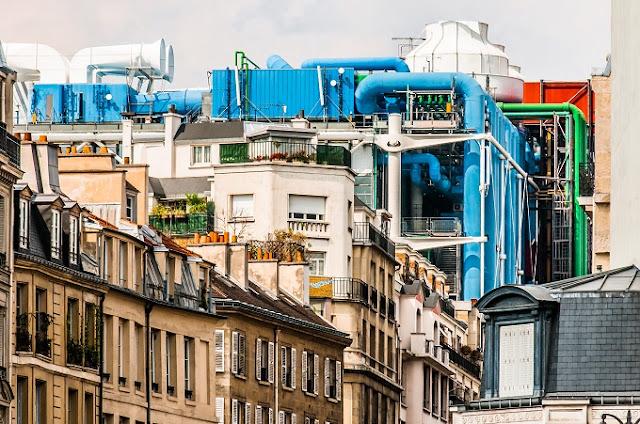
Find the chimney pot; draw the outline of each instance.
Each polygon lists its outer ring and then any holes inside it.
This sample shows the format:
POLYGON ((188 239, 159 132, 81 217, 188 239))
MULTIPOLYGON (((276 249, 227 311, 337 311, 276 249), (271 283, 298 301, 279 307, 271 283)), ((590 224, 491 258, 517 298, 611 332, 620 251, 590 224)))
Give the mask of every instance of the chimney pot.
POLYGON ((82 150, 82 153, 91 153, 91 150, 90 146, 84 146, 82 150))
POLYGON ((108 154, 108 148, 105 146, 101 146, 100 149, 100 153, 103 154, 108 154))
POLYGON ((27 132, 25 133, 24 134, 24 141, 30 141, 32 140, 31 135, 31 133, 27 132))
POLYGON ((45 135, 40 135, 39 138, 39 142, 47 142, 47 136, 45 135))
POLYGON ((77 153, 77 147, 75 146, 71 146, 70 149, 70 153, 75 154, 77 153))
POLYGON ((124 162, 125 164, 129 164, 130 162, 130 158, 128 157, 124 157, 124 162))

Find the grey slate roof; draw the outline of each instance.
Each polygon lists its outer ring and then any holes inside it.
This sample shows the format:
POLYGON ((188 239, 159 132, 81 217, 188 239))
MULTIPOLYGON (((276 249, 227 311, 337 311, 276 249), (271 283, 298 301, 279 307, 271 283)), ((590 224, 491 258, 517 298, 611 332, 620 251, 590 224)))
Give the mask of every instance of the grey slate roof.
POLYGON ((207 177, 170 178, 156 178, 150 177, 149 180, 151 189, 154 195, 164 198, 169 198, 173 199, 180 198, 185 198, 185 193, 195 193, 202 195, 206 192, 210 192, 211 188, 211 185, 207 177))
POLYGON ((227 122, 211 122, 189 123, 183 123, 179 128, 174 139, 178 141, 207 140, 218 139, 244 139, 244 125, 242 121, 229 121, 227 122))

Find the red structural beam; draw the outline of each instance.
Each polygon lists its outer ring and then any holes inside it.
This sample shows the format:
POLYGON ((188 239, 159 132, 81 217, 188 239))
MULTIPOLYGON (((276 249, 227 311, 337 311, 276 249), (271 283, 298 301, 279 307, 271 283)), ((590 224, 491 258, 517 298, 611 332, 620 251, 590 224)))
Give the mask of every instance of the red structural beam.
POLYGON ((591 118, 590 122, 594 123, 595 98, 594 94, 590 89, 589 81, 577 81, 573 82, 555 81, 541 81, 537 82, 524 82, 524 103, 562 103, 569 102, 581 109, 587 119, 591 113, 591 118), (591 102, 589 102, 589 93, 591 96, 591 102))

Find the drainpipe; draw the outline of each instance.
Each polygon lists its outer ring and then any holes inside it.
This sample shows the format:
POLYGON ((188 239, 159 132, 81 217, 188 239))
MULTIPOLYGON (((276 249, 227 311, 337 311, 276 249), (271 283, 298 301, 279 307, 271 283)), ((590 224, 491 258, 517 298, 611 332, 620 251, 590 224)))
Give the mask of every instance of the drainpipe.
MULTIPOLYGON (((487 157, 486 140, 482 139, 480 142, 480 188, 479 186, 480 194, 480 212, 481 216, 480 223, 480 235, 485 236, 485 207, 488 184, 486 183, 489 170, 487 167, 487 157)), ((485 243, 480 243, 480 292, 481 294, 485 293, 485 243)))
POLYGON ((280 331, 279 327, 275 327, 274 332, 274 401, 275 409, 274 413, 279 415, 279 391, 278 366, 276 366, 279 351, 279 335, 280 331))
POLYGON ((505 157, 500 154, 500 190, 501 194, 500 199, 500 219, 499 236, 500 234, 498 251, 499 267, 499 287, 503 286, 505 283, 505 260, 506 262, 505 245, 506 240, 505 233, 505 224, 506 196, 506 189, 505 184, 506 178, 507 164, 505 164, 505 157))
POLYGON ((151 424, 151 384, 152 386, 150 371, 150 343, 151 339, 150 324, 150 314, 153 308, 153 303, 149 302, 145 304, 145 325, 146 329, 145 366, 146 392, 146 424, 151 424))
POLYGON ((100 299, 100 338, 101 338, 100 342, 102 346, 99 352, 100 369, 99 374, 100 374, 99 391, 100 404, 99 405, 99 422, 102 424, 104 423, 104 415, 103 401, 104 403, 103 388, 104 390, 103 381, 104 368, 103 353, 105 348, 104 343, 104 305, 105 295, 103 294, 100 299))
POLYGON ((573 162, 573 176, 567 175, 572 179, 573 185, 574 232, 573 241, 574 275, 578 276, 587 274, 587 250, 586 227, 586 214, 578 202, 580 190, 579 183, 579 164, 587 160, 587 152, 585 140, 586 132, 586 120, 582 111, 575 104, 567 103, 527 104, 513 104, 497 103, 504 112, 514 113, 518 113, 521 118, 532 116, 540 117, 544 112, 550 116, 558 112, 570 112, 573 118, 573 127, 571 132, 574 141, 573 155, 568 158, 573 162))

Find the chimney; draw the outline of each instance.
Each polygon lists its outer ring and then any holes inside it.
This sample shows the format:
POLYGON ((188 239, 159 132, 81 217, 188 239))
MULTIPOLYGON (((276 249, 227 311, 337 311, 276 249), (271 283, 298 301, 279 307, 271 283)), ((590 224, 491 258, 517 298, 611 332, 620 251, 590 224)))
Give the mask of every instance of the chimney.
POLYGON ((200 255, 205 259, 215 264, 218 270, 224 274, 230 276, 238 282, 241 287, 248 288, 248 281, 249 277, 248 264, 247 245, 240 243, 224 243, 207 243, 189 244, 187 247, 194 252, 200 255))
POLYGON ((165 130, 164 139, 164 147, 165 151, 164 155, 165 159, 168 164, 168 174, 162 176, 174 178, 175 176, 175 148, 174 141, 176 134, 182 123, 182 116, 176 113, 175 112, 175 105, 171 105, 174 107, 169 109, 169 112, 163 115, 165 130))
POLYGON ((57 146, 48 142, 46 135, 40 135, 37 142, 33 142, 30 133, 25 133, 24 138, 21 144, 21 167, 24 172, 22 180, 38 192, 47 194, 56 193, 60 193, 59 177, 58 170, 58 156, 59 152, 57 146))

